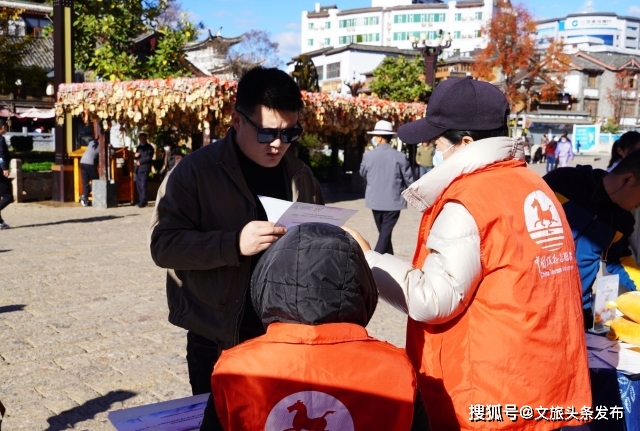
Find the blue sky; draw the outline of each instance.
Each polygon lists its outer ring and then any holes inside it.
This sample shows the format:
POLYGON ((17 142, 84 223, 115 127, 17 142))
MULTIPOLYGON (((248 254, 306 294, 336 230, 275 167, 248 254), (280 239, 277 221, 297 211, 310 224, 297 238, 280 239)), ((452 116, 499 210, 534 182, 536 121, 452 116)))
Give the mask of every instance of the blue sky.
MULTIPOLYGON (((222 26, 222 36, 232 37, 253 29, 266 30, 271 34, 271 39, 280 43, 280 56, 284 63, 299 53, 300 43, 300 30, 301 14, 303 10, 313 10, 316 0, 180 0, 184 10, 189 12, 193 21, 202 21, 214 34, 222 26)), ((520 2, 530 9, 536 19, 562 17, 569 13, 584 11, 588 8, 597 12, 612 12, 622 15, 640 16, 640 2, 635 0, 525 0, 520 2)), ((351 9, 371 6, 371 0, 326 0, 319 2, 323 5, 336 5, 341 9, 351 9)))

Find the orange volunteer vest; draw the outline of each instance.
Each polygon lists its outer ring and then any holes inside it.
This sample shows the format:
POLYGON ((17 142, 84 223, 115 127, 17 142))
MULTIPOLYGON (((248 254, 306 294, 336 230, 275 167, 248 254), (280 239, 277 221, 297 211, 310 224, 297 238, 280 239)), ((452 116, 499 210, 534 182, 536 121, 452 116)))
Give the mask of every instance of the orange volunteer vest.
POLYGON ((409 319, 407 331, 407 352, 418 373, 418 383, 434 430, 554 430, 566 425, 578 425, 582 406, 592 407, 586 345, 582 320, 580 281, 571 232, 560 203, 541 177, 527 169, 525 162, 505 161, 460 177, 447 188, 433 206, 424 213, 413 263, 416 268, 421 268, 429 252, 425 245, 430 229, 446 202, 460 202, 472 215, 479 227, 482 271, 482 280, 464 300, 467 309, 459 316, 443 324, 426 324, 409 319))
POLYGON ((225 431, 248 430, 283 431, 288 430, 336 431, 373 430, 411 430, 416 390, 415 373, 403 350, 369 337, 362 326, 346 323, 327 324, 315 326, 285 323, 273 323, 268 327, 267 334, 223 352, 215 366, 212 378, 212 389, 217 413, 225 431))

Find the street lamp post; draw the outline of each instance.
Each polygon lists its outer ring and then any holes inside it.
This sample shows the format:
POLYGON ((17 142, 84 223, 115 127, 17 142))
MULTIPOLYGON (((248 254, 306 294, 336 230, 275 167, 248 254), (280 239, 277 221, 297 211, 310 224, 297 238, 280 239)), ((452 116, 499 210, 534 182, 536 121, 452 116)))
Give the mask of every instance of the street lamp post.
POLYGON ((443 51, 451 46, 452 39, 450 33, 445 33, 440 29, 439 34, 438 45, 428 45, 426 42, 426 35, 421 35, 419 40, 414 37, 412 41, 412 47, 420 52, 423 57, 425 65, 425 82, 431 86, 432 92, 435 86, 435 77, 437 65, 437 59, 443 51))

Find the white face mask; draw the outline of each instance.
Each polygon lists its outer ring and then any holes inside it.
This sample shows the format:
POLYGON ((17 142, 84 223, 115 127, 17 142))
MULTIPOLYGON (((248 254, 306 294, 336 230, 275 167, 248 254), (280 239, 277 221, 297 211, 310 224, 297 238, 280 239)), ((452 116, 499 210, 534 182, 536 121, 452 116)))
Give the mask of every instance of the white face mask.
POLYGON ((451 145, 447 150, 443 151, 436 150, 434 151, 433 160, 433 166, 435 167, 442 163, 444 160, 444 155, 454 147, 454 145, 451 145))
POLYGON ((165 151, 169 151, 170 149, 170 147, 169 146, 165 146, 164 149, 165 151))
POLYGON ((378 145, 376 140, 375 137, 372 137, 371 141, 371 145, 372 144, 375 149, 377 146, 378 145))

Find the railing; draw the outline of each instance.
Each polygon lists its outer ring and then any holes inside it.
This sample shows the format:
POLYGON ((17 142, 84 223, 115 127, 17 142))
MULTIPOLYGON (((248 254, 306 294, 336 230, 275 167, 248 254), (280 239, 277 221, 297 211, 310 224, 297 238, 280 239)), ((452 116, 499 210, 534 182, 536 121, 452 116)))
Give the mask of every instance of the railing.
POLYGON ((26 133, 12 132, 8 132, 4 135, 9 147, 11 144, 11 138, 14 136, 33 136, 33 151, 55 151, 55 133, 47 134, 49 133, 26 133))

